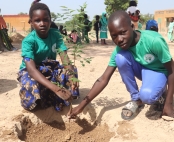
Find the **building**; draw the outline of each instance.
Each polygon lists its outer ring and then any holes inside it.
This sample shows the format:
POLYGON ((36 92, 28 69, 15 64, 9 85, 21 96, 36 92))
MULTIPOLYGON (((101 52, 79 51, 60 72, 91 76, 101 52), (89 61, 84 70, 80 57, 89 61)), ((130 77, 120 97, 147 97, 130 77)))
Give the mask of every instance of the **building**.
POLYGON ((25 32, 29 30, 30 30, 30 24, 28 23, 29 19, 29 15, 3 15, 3 17, 6 23, 7 27, 10 32, 15 32, 13 31, 20 32, 25 32))
POLYGON ((168 10, 161 10, 155 11, 154 18, 158 23, 159 31, 160 32, 167 32, 167 28, 169 24, 169 18, 174 17, 174 9, 170 9, 168 10))

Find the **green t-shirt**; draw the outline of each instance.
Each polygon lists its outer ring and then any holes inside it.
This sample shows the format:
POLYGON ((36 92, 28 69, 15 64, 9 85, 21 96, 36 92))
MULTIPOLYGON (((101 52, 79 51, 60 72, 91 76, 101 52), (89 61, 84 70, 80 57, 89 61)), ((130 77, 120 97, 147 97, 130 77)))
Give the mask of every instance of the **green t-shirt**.
MULTIPOLYGON (((145 67, 152 70, 163 73, 167 75, 167 71, 163 64, 164 63, 171 61, 171 57, 172 58, 167 44, 163 37, 157 32, 152 31, 148 30, 142 30, 141 33, 140 39, 136 45, 132 47, 131 46, 128 50, 133 56, 136 61, 145 67)), ((116 67, 117 65, 115 61, 116 54, 121 50, 122 50, 118 45, 114 50, 112 54, 110 59, 109 66, 116 67)))
POLYGON ((142 30, 142 25, 139 21, 138 24, 138 30, 142 30))
POLYGON ((174 22, 170 22, 168 28, 168 32, 173 32, 174 26, 174 22))
MULTIPOLYGON (((67 48, 63 41, 63 39, 60 33, 57 29, 50 29, 48 35, 49 36, 45 39, 41 39, 40 36, 39 38, 35 30, 33 31, 26 37, 24 39, 22 42, 22 52, 21 56, 23 57, 27 57, 28 58, 33 59, 33 60, 37 66, 38 65, 44 60, 47 59, 51 59, 56 60, 57 50, 58 48, 59 52, 67 50, 67 48)), ((22 60, 22 64, 20 66, 20 70, 27 67, 26 66, 24 60, 22 60)))

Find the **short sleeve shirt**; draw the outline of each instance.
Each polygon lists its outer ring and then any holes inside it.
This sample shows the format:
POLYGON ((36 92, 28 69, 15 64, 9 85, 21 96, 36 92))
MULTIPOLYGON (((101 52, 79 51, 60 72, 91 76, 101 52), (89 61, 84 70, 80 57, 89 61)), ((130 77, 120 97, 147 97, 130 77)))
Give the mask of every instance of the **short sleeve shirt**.
MULTIPOLYGON (((133 56, 135 60, 143 66, 151 70, 152 70, 163 73, 167 75, 167 71, 163 64, 170 61, 172 57, 169 51, 168 45, 167 44, 163 37, 157 32, 147 30, 143 30, 142 32, 141 30, 141 34, 139 42, 134 46, 129 48, 128 50, 133 56)), ((116 64, 115 58, 117 54, 120 50, 122 50, 118 45, 114 50, 112 54, 110 59, 109 66, 116 67, 117 67, 117 62, 116 64)))
MULTIPOLYGON (((41 39, 37 34, 35 30, 30 33, 22 42, 22 52, 21 56, 23 57, 27 57, 28 58, 33 59, 36 65, 39 65, 43 60, 48 59, 56 60, 56 56, 58 52, 66 51, 67 49, 66 45, 64 44, 63 39, 59 31, 60 30, 54 29, 50 29, 48 35, 49 36, 45 39, 41 39)), ((20 65, 20 69, 22 69, 26 67, 24 60, 22 60, 22 64, 20 65)))
POLYGON ((170 23, 168 27, 168 32, 172 32, 174 28, 174 22, 170 22, 170 23))

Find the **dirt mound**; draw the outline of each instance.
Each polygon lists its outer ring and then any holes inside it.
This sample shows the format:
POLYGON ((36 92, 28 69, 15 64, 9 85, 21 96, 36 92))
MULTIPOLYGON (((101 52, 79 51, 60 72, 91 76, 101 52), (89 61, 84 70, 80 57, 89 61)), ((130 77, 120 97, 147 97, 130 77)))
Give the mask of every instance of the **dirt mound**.
MULTIPOLYGON (((75 121, 72 121, 68 123, 54 121, 50 123, 42 123, 35 125, 37 124, 32 123, 29 117, 22 117, 19 123, 15 125, 15 131, 13 132, 17 133, 17 137, 22 141, 29 142, 49 142, 47 141, 55 142, 59 141, 60 142, 83 142, 87 141, 92 142, 107 142, 114 136, 114 132, 109 132, 108 127, 106 124, 100 126, 96 124, 91 124, 85 119, 80 119, 80 118, 75 121)), ((9 139, 11 139, 15 136, 13 135, 14 136, 9 139)))
POLYGON ((24 38, 24 36, 18 33, 14 33, 14 34, 10 36, 12 37, 10 37, 13 42, 16 43, 21 43, 24 38))

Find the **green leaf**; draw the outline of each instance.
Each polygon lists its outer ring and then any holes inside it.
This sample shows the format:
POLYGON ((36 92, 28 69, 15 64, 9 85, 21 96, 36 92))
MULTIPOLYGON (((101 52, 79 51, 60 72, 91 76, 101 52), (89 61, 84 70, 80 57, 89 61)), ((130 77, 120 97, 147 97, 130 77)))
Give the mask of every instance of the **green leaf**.
POLYGON ((62 8, 67 9, 67 7, 65 6, 59 6, 62 8))

